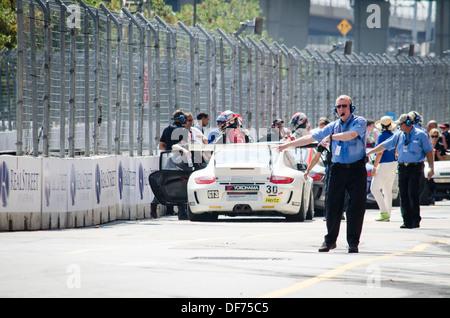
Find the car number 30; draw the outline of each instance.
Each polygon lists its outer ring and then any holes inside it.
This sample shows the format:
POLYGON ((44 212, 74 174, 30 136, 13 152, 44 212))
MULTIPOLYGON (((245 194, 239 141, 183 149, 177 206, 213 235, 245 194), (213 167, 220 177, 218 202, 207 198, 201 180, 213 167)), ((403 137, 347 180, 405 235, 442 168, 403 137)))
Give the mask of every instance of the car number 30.
POLYGON ((278 192, 278 186, 267 185, 266 188, 266 193, 269 194, 277 194, 278 192))
POLYGON ((209 200, 210 199, 218 199, 219 197, 219 191, 217 190, 208 190, 207 195, 209 200))

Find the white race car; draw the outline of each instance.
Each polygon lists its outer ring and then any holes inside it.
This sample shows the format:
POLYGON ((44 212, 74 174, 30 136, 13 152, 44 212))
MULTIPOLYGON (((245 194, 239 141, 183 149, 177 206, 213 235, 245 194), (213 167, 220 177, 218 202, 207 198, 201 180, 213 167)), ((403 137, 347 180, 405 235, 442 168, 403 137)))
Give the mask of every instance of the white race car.
POLYGON ((213 145, 211 157, 205 168, 191 172, 187 180, 186 171, 179 170, 166 173, 163 168, 157 173, 150 177, 150 182, 153 191, 160 202, 164 204, 174 204, 187 203, 189 217, 190 221, 216 220, 219 215, 238 216, 256 215, 261 216, 285 216, 288 221, 302 221, 313 218, 314 212, 314 201, 312 187, 313 181, 310 177, 305 181, 302 171, 298 170, 296 161, 289 151, 278 152, 270 143, 249 143, 240 144, 213 145), (181 193, 181 180, 187 181, 187 200, 181 193), (179 200, 175 200, 173 196, 178 196, 179 200))
MULTIPOLYGON (((443 160, 441 161, 434 161, 434 175, 430 181, 425 182, 423 194, 422 192, 421 196, 421 205, 434 204, 434 201, 439 201, 445 199, 450 200, 450 160, 443 160)), ((425 162, 424 174, 426 180, 428 174, 429 168, 428 164, 429 163, 425 162)))

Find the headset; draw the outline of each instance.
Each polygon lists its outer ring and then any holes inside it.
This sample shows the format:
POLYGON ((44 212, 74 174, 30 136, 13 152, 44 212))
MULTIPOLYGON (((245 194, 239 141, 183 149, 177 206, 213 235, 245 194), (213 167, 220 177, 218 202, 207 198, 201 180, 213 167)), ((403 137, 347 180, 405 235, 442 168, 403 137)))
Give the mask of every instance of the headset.
POLYGON ((172 120, 179 120, 182 124, 185 120, 185 116, 182 114, 176 117, 173 117, 172 120))
POLYGON ((407 127, 411 127, 414 123, 414 122, 408 115, 408 118, 405 122, 405 123, 407 127))
POLYGON ((414 112, 410 112, 414 114, 413 121, 413 122, 417 124, 421 122, 421 117, 417 112, 413 111, 414 112))

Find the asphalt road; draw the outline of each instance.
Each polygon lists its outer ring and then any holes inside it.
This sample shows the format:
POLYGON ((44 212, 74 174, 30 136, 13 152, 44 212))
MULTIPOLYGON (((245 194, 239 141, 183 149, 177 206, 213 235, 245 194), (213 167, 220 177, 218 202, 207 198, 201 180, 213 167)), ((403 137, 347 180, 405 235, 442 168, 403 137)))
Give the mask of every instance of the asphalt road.
POLYGON ((394 298, 407 297, 439 297, 446 298, 450 296, 450 201, 443 201, 434 206, 423 206, 421 229, 399 229, 402 223, 399 208, 394 208, 390 223, 374 222, 379 210, 367 210, 359 254, 348 254, 345 241, 346 222, 342 222, 337 249, 324 253, 317 252, 325 234, 325 224, 322 217, 300 223, 286 223, 283 219, 269 218, 219 218, 218 222, 208 223, 180 221, 175 217, 165 217, 140 221, 123 221, 88 228, 29 232, 0 232, 0 297, 59 297, 63 298, 82 297, 213 298, 256 298, 353 297, 359 298, 380 297, 394 298))

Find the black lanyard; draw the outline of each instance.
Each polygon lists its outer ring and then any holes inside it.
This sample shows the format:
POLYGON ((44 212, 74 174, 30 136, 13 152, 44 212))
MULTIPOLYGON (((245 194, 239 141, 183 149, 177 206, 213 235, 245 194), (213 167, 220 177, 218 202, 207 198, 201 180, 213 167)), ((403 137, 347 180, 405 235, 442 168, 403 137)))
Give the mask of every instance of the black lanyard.
POLYGON ((403 133, 404 135, 404 145, 407 146, 408 146, 408 145, 411 141, 412 140, 411 133, 411 132, 408 134, 403 133))
MULTIPOLYGON (((345 121, 342 126, 343 126, 344 130, 343 132, 346 132, 348 130, 351 123, 355 118, 355 117, 352 113, 352 117, 349 120, 347 125, 345 127, 345 121)), ((341 133, 341 125, 339 122, 339 133, 341 133)), ((341 119, 340 121, 342 122, 341 119)))

